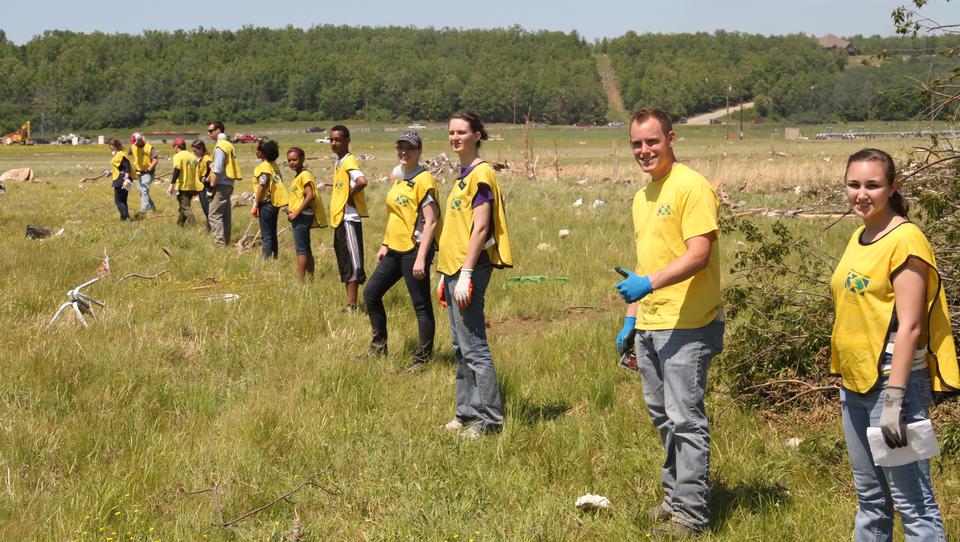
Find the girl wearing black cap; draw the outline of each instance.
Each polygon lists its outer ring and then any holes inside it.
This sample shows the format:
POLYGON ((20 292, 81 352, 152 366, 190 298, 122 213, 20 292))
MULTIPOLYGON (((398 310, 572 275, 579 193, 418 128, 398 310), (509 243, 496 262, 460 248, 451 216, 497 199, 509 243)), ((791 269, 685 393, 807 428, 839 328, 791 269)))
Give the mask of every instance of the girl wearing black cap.
POLYGON ((418 323, 418 345, 411 362, 403 369, 416 370, 432 357, 435 325, 430 289, 429 272, 436 246, 435 240, 440 229, 440 215, 436 183, 432 175, 419 162, 422 150, 422 140, 415 131, 405 131, 397 140, 396 147, 401 170, 386 197, 387 221, 382 245, 376 255, 377 267, 366 284, 363 295, 372 330, 372 339, 368 356, 379 356, 387 354, 387 321, 383 298, 387 291, 402 278, 410 295, 418 323))

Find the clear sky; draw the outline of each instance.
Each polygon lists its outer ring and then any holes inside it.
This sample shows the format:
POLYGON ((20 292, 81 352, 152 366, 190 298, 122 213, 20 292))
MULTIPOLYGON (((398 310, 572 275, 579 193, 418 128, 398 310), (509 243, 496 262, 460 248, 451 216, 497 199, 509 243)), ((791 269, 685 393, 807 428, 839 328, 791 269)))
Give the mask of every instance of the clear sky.
MULTIPOLYGON (((894 29, 890 15, 895 7, 911 3, 906 0, 657 0, 592 0, 571 2, 536 0, 460 0, 456 2, 441 2, 434 0, 285 0, 276 2, 241 0, 216 0, 200 4, 189 2, 70 0, 9 1, 0 12, 0 28, 13 43, 22 44, 47 30, 70 30, 79 32, 138 33, 145 29, 164 30, 207 28, 235 29, 248 25, 278 28, 290 25, 301 27, 324 24, 350 25, 485 28, 519 25, 528 30, 575 30, 588 40, 623 35, 626 31, 671 33, 724 30, 764 34, 804 33, 818 36, 829 32, 838 35, 893 35, 894 29)), ((960 0, 932 0, 920 13, 943 23, 960 23, 960 0)))

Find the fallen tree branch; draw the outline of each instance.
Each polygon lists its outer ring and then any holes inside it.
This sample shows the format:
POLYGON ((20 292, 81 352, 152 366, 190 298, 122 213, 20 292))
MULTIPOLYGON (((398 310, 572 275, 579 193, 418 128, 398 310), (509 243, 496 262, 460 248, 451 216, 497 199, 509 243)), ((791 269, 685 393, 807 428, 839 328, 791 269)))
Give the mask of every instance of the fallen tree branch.
POLYGON ((169 269, 165 269, 154 275, 150 276, 143 275, 135 273, 130 273, 122 277, 118 282, 122 282, 130 278, 138 278, 148 280, 153 280, 161 276, 169 271, 169 269))
POLYGON ((300 483, 295 487, 286 493, 267 503, 259 507, 242 514, 231 521, 221 522, 219 526, 223 528, 227 528, 232 526, 247 518, 260 512, 282 501, 290 502, 289 498, 305 487, 314 487, 322 490, 331 495, 339 495, 339 491, 332 491, 322 486, 315 481, 315 475, 307 478, 300 483))

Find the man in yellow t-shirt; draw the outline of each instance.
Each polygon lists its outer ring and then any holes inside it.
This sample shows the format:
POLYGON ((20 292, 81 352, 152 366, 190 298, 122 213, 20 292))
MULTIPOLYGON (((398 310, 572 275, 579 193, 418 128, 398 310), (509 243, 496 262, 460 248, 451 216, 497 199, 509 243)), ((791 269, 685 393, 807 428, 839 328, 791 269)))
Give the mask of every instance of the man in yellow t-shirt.
POLYGON ((177 226, 183 226, 187 224, 194 225, 195 221, 191 208, 191 201, 203 188, 199 179, 198 168, 198 159, 194 153, 186 150, 185 139, 177 137, 172 144, 174 153, 172 160, 174 169, 168 189, 168 193, 176 196, 178 203, 178 213, 177 226))
POLYGON ((141 133, 135 131, 131 138, 130 157, 133 162, 131 165, 138 171, 138 177, 135 183, 141 195, 140 212, 156 211, 156 207, 149 193, 155 174, 155 170, 159 162, 158 154, 151 144, 147 143, 141 133))
POLYGON ((677 161, 673 148, 676 138, 670 117, 660 109, 646 108, 634 112, 630 127, 630 140, 634 156, 641 169, 652 177, 636 194, 632 209, 637 255, 636 273, 623 271, 626 278, 617 284, 618 291, 628 304, 624 325, 616 341, 621 354, 634 346, 647 410, 659 433, 667 456, 661 472, 664 498, 649 514, 658 521, 652 530, 655 537, 679 538, 700 536, 708 525, 710 439, 704 401, 709 361, 721 350, 724 325, 720 305, 720 280, 717 220, 719 201, 714 189, 700 174, 677 161))

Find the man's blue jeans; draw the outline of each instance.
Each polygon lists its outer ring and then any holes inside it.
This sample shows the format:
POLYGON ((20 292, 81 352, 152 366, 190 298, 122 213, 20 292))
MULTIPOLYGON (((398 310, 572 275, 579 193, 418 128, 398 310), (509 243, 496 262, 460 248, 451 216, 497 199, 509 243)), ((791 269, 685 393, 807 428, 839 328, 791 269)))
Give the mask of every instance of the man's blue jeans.
POLYGON ((484 304, 485 292, 489 283, 493 267, 489 264, 477 266, 471 275, 473 288, 470 307, 461 310, 452 296, 460 274, 452 276, 441 275, 444 284, 455 357, 457 362, 456 383, 456 417, 463 423, 476 422, 474 426, 478 431, 499 431, 503 423, 504 411, 494 366, 485 331, 484 304))
POLYGON ((143 212, 155 210, 157 209, 149 194, 149 190, 153 180, 154 174, 149 172, 142 172, 139 175, 136 185, 141 195, 140 211, 143 212))
MULTIPOLYGON (((876 467, 865 435, 868 426, 879 427, 887 378, 883 377, 877 388, 864 396, 841 389, 840 393, 844 431, 853 473, 858 502, 854 536, 855 542, 887 542, 893 540, 894 507, 901 517, 905 541, 946 541, 945 529, 933 492, 928 461, 924 460, 895 467, 876 467)), ((902 412, 906 424, 927 419, 932 396, 930 376, 926 368, 911 373, 902 404, 902 412)))
POLYGON ((697 531, 703 531, 709 523, 709 487, 710 437, 704 403, 708 369, 711 359, 722 350, 724 322, 718 319, 701 328, 668 330, 638 330, 636 337, 637 360, 641 375, 644 399, 650 416, 659 433, 666 455, 661 472, 663 495, 662 507, 671 513, 672 520, 697 531))

